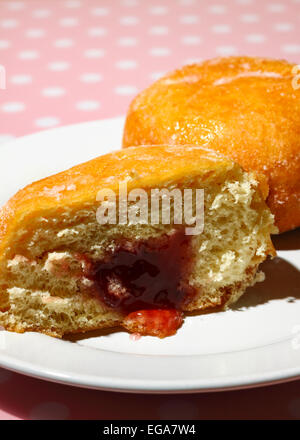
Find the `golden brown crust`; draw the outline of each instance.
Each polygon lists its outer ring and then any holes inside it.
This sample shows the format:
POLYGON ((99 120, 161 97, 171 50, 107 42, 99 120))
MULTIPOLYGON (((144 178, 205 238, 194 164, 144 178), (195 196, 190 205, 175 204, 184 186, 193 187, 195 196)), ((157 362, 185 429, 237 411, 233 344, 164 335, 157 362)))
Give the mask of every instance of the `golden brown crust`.
POLYGON ((266 176, 270 187, 268 203, 275 216, 277 225, 281 232, 300 226, 300 89, 294 90, 292 83, 294 74, 292 70, 294 66, 284 61, 246 57, 229 57, 213 59, 199 64, 186 66, 162 78, 140 94, 132 103, 128 112, 124 133, 123 146, 147 144, 197 144, 210 143, 210 147, 230 157, 247 170, 253 170, 266 176))
MULTIPOLYGON (((274 252, 269 235, 272 225, 272 217, 263 200, 267 187, 263 178, 260 183, 261 191, 256 192, 257 183, 230 159, 204 147, 183 145, 185 146, 163 146, 133 147, 103 156, 32 184, 18 192, 4 207, 0 216, 0 320, 7 330, 19 332, 30 331, 39 331, 51 336, 61 337, 65 333, 78 333, 120 325, 126 313, 109 307, 102 303, 98 285, 93 283, 93 271, 97 266, 92 267, 86 252, 96 243, 100 243, 95 216, 96 197, 99 190, 105 188, 118 192, 120 182, 126 182, 128 191, 134 188, 148 189, 167 186, 197 184, 208 189, 211 185, 213 199, 224 189, 229 198, 224 198, 225 218, 231 219, 234 201, 238 200, 240 194, 248 193, 246 199, 253 202, 249 208, 251 221, 250 226, 244 223, 245 230, 251 235, 253 228, 258 228, 258 235, 254 234, 252 251, 248 254, 248 246, 246 252, 246 263, 238 267, 234 278, 229 274, 223 276, 222 285, 230 287, 224 292, 220 287, 220 279, 212 289, 213 280, 209 278, 206 289, 200 285, 204 277, 199 273, 202 267, 218 267, 219 257, 209 261, 202 255, 204 264, 198 261, 197 274, 191 278, 199 295, 194 297, 193 308, 189 302, 182 306, 182 310, 203 309, 225 305, 226 301, 237 299, 251 282, 254 275, 247 272, 248 261, 255 265, 274 252), (72 240, 62 245, 59 240, 54 243, 54 239, 63 231, 72 229, 74 221, 78 227, 78 241, 82 240, 83 246, 79 253, 72 240), (84 231, 90 223, 84 223, 85 216, 79 217, 82 212, 93 216, 90 241, 84 241, 84 231), (61 268, 52 265, 59 253, 65 254, 61 260, 61 268), (73 276, 75 283, 65 283, 66 279, 73 276), (230 188, 232 183, 238 185, 238 189, 230 188), (76 264, 68 263, 69 255, 76 264), (242 280, 237 285, 235 280, 242 280), (36 309, 42 313, 35 314, 36 309)), ((232 226, 238 231, 240 224, 239 213, 248 207, 248 201, 238 205, 232 226)), ((216 223, 206 224, 208 241, 219 230, 216 223)), ((196 240, 188 256, 197 254, 201 243, 196 240)), ((129 239, 141 239, 140 230, 129 239)), ((180 281, 188 284, 187 274, 180 281)), ((209 216, 215 218, 218 207, 209 216)), ((237 240, 236 247, 245 242, 237 240)), ((104 262, 102 254, 97 263, 104 262)), ((235 235, 231 230, 230 237, 235 235)), ((108 245, 112 243, 108 237, 108 245)), ((134 328, 130 320, 130 328, 134 328)), ((226 255, 221 248, 221 254, 226 255)))
POLYGON ((142 148, 137 147, 104 155, 60 173, 33 183, 20 191, 0 210, 0 265, 13 237, 17 237, 17 232, 20 226, 25 224, 30 235, 31 220, 53 211, 58 215, 64 209, 68 207, 75 208, 81 208, 86 204, 95 204, 98 191, 103 188, 109 188, 117 191, 119 182, 126 181, 128 189, 139 186, 141 178, 143 188, 159 185, 171 178, 179 180, 188 176, 207 175, 211 172, 229 170, 236 166, 231 160, 211 150, 200 147, 188 147, 151 146, 142 148))

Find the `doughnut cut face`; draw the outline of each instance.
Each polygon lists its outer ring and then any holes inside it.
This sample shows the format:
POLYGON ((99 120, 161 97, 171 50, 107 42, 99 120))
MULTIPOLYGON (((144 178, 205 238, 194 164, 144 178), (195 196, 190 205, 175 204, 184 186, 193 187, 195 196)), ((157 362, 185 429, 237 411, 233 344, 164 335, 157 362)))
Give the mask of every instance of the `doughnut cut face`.
POLYGON ((269 186, 268 204, 275 217, 276 224, 281 232, 300 226, 300 89, 297 85, 295 66, 284 61, 247 57, 230 57, 213 59, 199 64, 186 66, 163 77, 135 98, 129 109, 124 130, 123 147, 166 143, 171 145, 184 144, 207 145, 211 148, 229 157, 238 163, 246 170, 251 170, 266 176, 269 186))
MULTIPOLYGON (((65 334, 86 332, 91 330, 121 326, 130 332, 161 337, 172 336, 183 323, 184 313, 224 307, 238 300, 248 287, 260 279, 259 264, 275 252, 270 237, 273 227, 273 217, 265 203, 261 185, 252 174, 243 171, 239 165, 212 150, 198 146, 165 146, 134 147, 113 152, 27 186, 10 199, 0 212, 0 325, 11 332, 37 331, 61 338, 65 334), (204 225, 200 231, 192 235, 185 233, 193 226, 189 220, 198 204, 196 200, 186 208, 183 198, 180 203, 182 212, 189 213, 180 223, 175 215, 175 197, 167 223, 162 220, 165 207, 160 202, 158 222, 151 223, 151 216, 141 222, 99 223, 97 214, 100 203, 98 196, 100 190, 112 191, 119 206, 124 182, 129 195, 138 190, 149 196, 158 189, 178 192, 184 196, 185 190, 203 190, 204 225)), ((127 209, 132 208, 133 199, 126 199, 127 209)))
POLYGON ((151 308, 178 309, 182 308, 184 304, 189 302, 189 297, 196 296, 192 289, 182 285, 182 280, 190 271, 191 255, 190 237, 185 235, 183 229, 179 229, 168 236, 164 236, 144 242, 137 241, 129 246, 120 243, 118 249, 104 261, 91 265, 90 275, 103 302, 114 308, 120 308, 124 311, 129 312, 151 308))

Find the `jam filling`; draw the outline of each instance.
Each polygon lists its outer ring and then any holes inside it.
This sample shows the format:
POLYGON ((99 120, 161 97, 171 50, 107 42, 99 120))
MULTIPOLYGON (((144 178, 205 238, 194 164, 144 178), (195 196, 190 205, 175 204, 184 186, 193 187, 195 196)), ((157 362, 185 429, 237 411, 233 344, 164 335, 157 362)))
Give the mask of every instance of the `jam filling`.
POLYGON ((135 335, 135 339, 139 335, 147 335, 156 336, 161 338, 175 334, 177 330, 183 323, 183 317, 182 313, 174 309, 160 309, 150 310, 146 309, 135 312, 132 312, 126 316, 123 322, 123 327, 135 335))
POLYGON ((181 284, 182 274, 186 272, 188 264, 188 237, 179 231, 170 236, 165 236, 159 239, 150 240, 141 243, 137 242, 134 246, 126 244, 120 246, 110 257, 108 261, 95 264, 93 270, 93 278, 100 296, 104 303, 111 307, 119 309, 128 313, 138 310, 149 309, 179 309, 188 291, 181 284))
POLYGON ((190 237, 185 235, 184 231, 178 230, 171 235, 166 235, 157 239, 151 239, 146 241, 126 242, 119 244, 115 250, 102 261, 93 263, 82 255, 78 257, 83 264, 85 276, 93 282, 94 295, 98 296, 108 306, 126 313, 122 326, 132 333, 164 337, 174 334, 183 323, 183 315, 180 309, 183 303, 187 303, 194 294, 194 289, 182 284, 183 275, 187 275, 190 265, 190 250, 189 245, 190 237))

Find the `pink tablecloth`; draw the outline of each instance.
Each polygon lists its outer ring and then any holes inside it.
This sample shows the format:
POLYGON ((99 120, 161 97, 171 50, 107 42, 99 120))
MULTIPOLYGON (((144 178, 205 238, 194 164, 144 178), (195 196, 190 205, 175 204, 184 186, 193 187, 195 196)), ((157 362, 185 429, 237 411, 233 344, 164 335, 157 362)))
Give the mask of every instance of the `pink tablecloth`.
MULTIPOLYGON (((300 63, 300 0, 150 0, 26 0, 21 1, 1 0, 0 8, 0 141, 5 142, 9 139, 43 129, 73 123, 122 115, 135 94, 165 72, 183 64, 221 55, 244 54, 279 57, 300 63), (4 66, 7 78, 2 75, 4 66)), ((149 396, 118 394, 78 389, 44 382, 0 370, 0 419, 61 418, 97 418, 101 419, 134 418, 300 418, 300 382, 252 390, 199 395, 169 396, 149 396)))

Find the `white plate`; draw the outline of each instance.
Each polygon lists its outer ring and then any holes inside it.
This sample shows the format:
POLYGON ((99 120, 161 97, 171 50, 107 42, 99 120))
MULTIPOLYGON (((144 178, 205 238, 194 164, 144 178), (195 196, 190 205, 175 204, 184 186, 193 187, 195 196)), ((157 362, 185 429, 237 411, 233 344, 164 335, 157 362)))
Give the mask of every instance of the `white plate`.
MULTIPOLYGON (((300 376, 300 229, 276 238, 277 245, 281 248, 278 258, 264 264, 267 280, 248 290, 246 294, 234 308, 225 312, 212 313, 186 318, 184 325, 175 336, 162 340, 146 336, 135 342, 126 332, 115 332, 100 336, 95 333, 72 341, 60 340, 34 333, 18 334, 0 331, 0 366, 29 375, 53 381, 85 387, 136 392, 187 392, 219 390, 246 387, 289 380, 300 376)), ((17 189, 33 181, 119 147, 121 143, 123 118, 86 123, 42 132, 12 141, 0 148, 0 174, 1 178, 0 203, 4 203, 17 189)))

